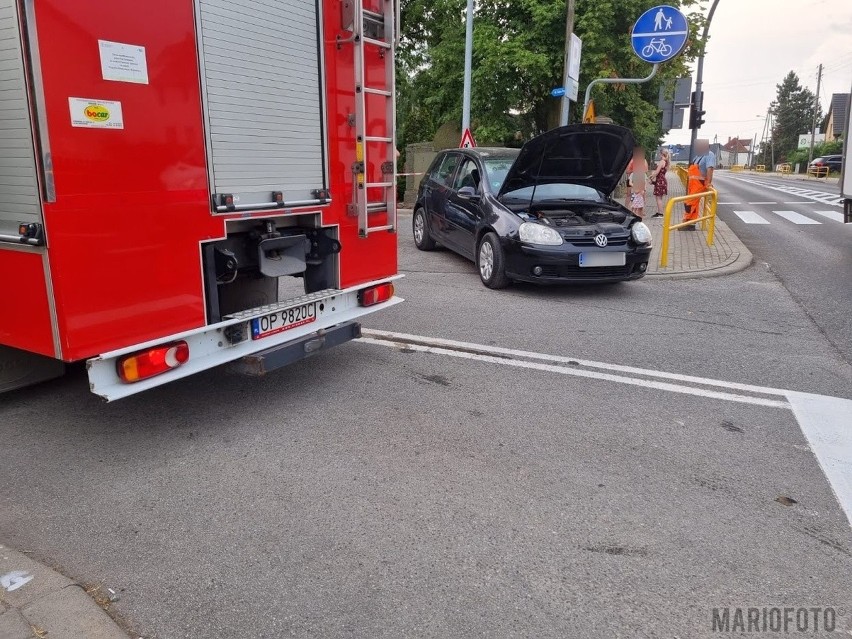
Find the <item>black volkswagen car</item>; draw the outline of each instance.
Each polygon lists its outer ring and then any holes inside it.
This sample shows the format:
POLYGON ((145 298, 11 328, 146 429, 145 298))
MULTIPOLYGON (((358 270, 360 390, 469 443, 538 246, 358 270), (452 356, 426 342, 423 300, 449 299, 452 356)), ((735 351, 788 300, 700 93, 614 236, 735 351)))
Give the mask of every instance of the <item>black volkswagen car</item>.
POLYGON ((650 256, 652 236, 647 225, 611 197, 631 158, 634 140, 629 130, 615 125, 585 124, 556 128, 529 141, 519 150, 500 148, 481 148, 450 150, 439 153, 421 183, 413 215, 413 234, 417 248, 431 251, 438 243, 475 262, 483 283, 490 288, 502 288, 514 281, 543 283, 610 282, 640 279, 645 274, 650 256))

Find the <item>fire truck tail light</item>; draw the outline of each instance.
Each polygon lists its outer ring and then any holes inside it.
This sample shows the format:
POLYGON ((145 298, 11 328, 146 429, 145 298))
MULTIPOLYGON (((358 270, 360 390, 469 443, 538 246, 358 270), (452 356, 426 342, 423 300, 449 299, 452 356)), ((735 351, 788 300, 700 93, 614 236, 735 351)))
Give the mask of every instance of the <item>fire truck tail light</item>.
POLYGON ((387 301, 393 297, 395 291, 393 283, 380 284, 380 285, 365 289, 359 292, 358 296, 360 304, 365 307, 372 306, 387 301))
POLYGON ((189 347, 186 341, 181 341, 155 347, 121 357, 117 363, 117 372, 121 380, 126 383, 133 383, 159 375, 180 366, 189 360, 189 347))

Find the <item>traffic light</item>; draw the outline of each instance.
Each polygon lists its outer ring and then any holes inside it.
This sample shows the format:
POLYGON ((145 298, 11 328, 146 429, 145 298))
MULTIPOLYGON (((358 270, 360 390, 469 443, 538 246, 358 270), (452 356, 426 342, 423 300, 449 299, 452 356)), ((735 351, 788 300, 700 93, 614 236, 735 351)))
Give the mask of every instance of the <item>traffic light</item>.
POLYGON ((690 115, 689 128, 695 130, 701 128, 705 121, 702 116, 707 112, 704 110, 699 110, 694 104, 690 111, 690 115))
POLYGON ((703 108, 703 90, 700 95, 695 92, 692 93, 692 99, 690 109, 689 129, 696 130, 701 128, 705 121, 703 117, 706 112, 703 108))

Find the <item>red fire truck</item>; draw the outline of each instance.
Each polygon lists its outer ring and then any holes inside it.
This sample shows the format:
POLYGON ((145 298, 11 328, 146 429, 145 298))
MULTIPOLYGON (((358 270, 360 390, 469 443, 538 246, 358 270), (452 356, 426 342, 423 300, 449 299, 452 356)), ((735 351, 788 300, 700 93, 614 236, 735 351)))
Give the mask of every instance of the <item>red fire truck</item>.
POLYGON ((107 400, 115 400, 227 362, 258 375, 359 335, 362 316, 398 303, 392 283, 397 279, 394 102, 396 0, 0 0, 0 387, 12 388, 60 374, 65 362, 86 360, 91 390, 107 400))

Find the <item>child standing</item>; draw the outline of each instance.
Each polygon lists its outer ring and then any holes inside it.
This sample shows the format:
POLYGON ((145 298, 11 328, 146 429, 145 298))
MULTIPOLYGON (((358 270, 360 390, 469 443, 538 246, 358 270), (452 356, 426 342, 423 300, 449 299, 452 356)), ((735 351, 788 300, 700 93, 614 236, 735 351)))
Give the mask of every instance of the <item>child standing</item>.
POLYGON ((645 197, 647 183, 646 178, 649 167, 642 147, 635 147, 631 164, 629 176, 631 185, 631 197, 630 207, 634 214, 644 219, 645 197))

